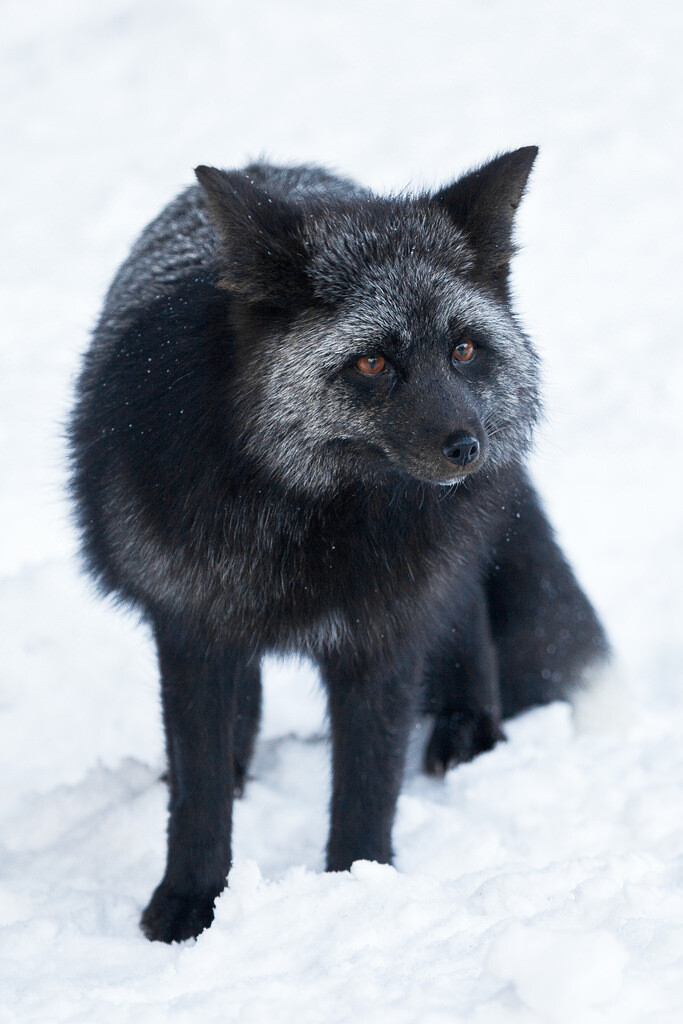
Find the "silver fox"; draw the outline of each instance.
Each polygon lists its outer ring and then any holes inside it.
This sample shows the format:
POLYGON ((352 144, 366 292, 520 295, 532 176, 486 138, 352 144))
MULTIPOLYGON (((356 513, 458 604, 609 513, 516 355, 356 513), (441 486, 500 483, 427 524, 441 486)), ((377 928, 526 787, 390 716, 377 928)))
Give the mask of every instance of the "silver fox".
POLYGON ((109 290, 81 376, 70 429, 73 491, 87 567, 105 590, 138 608, 152 626, 158 649, 169 767, 170 804, 167 870, 141 920, 148 938, 170 942, 196 936, 213 919, 213 905, 230 869, 232 798, 244 788, 260 715, 260 661, 266 652, 303 652, 317 661, 327 690, 332 740, 333 785, 327 869, 344 871, 358 858, 392 861, 391 832, 410 724, 421 711, 435 716, 424 769, 438 775, 503 740, 502 721, 524 708, 570 694, 587 667, 609 655, 603 630, 554 539, 524 466, 540 408, 538 359, 511 308, 508 284, 514 220, 537 150, 529 146, 493 160, 432 195, 381 197, 315 167, 281 168, 258 164, 237 172, 197 167, 198 184, 185 191, 144 231, 109 290))

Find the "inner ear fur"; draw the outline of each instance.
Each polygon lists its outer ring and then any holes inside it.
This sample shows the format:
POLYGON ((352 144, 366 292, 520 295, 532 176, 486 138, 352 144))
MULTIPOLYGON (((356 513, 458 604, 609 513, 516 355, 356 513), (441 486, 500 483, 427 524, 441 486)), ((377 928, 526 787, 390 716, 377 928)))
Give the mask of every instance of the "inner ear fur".
POLYGON ((529 146, 503 154, 475 169, 435 194, 432 200, 445 209, 456 226, 467 236, 474 252, 474 275, 507 296, 507 283, 510 261, 515 251, 513 240, 513 225, 515 214, 523 196, 533 164, 538 153, 538 146, 529 146))
POLYGON ((247 171, 228 171, 206 166, 197 166, 195 173, 204 194, 208 210, 220 236, 220 274, 217 284, 249 302, 262 302, 287 308, 310 293, 310 284, 306 274, 306 256, 302 233, 303 218, 300 211, 252 180, 247 171))

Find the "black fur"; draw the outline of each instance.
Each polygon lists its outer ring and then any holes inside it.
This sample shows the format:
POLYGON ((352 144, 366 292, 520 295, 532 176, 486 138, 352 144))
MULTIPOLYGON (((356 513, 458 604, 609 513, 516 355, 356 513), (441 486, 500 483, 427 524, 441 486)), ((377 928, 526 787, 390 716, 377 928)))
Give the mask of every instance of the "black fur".
POLYGON ((242 792, 259 720, 261 659, 267 651, 302 652, 316 659, 327 689, 332 733, 333 787, 327 868, 344 871, 357 858, 391 861, 391 831, 409 728, 420 709, 436 718, 424 768, 435 775, 490 748, 503 737, 502 718, 569 693, 587 666, 608 653, 602 629, 555 543, 523 465, 539 410, 537 358, 511 312, 507 284, 514 216, 537 151, 531 147, 500 157, 433 196, 381 198, 315 168, 250 167, 233 173, 198 167, 199 185, 185 191, 146 229, 112 284, 80 380, 72 422, 73 490, 89 568, 104 588, 143 611, 154 631, 159 656, 169 768, 170 805, 167 870, 141 920, 147 937, 167 941, 189 938, 208 926, 231 863, 232 794, 242 792), (366 355, 385 360, 385 370, 370 376, 357 365, 366 355), (458 362, 453 349, 472 342, 474 359, 458 362), (465 437, 468 459, 452 454, 465 437))

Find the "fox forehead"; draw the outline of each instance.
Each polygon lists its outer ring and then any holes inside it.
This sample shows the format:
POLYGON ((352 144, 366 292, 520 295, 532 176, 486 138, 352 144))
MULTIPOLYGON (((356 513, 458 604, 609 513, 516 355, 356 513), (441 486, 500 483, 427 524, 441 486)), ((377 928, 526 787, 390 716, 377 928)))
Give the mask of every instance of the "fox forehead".
POLYGON ((437 289, 455 275, 468 273, 472 266, 472 253, 465 238, 443 211, 421 200, 372 198, 363 202, 344 203, 326 212, 321 218, 311 217, 303 223, 303 240, 307 255, 307 271, 318 299, 333 303, 342 301, 359 290, 382 295, 393 292, 399 295, 409 289, 414 300, 423 298, 430 284, 437 289))
POLYGON ((370 268, 354 293, 341 305, 339 321, 345 332, 364 333, 379 339, 390 338, 400 351, 408 354, 415 349, 435 344, 444 337, 466 328, 490 336, 493 342, 498 335, 503 343, 507 337, 518 332, 508 311, 478 288, 474 283, 452 271, 435 268, 423 260, 415 261, 398 259, 380 268, 370 268))
MULTIPOLYGON (((519 342, 519 331, 508 308, 476 283, 472 276, 473 258, 469 242, 442 210, 419 200, 374 200, 363 203, 347 203, 322 219, 307 221, 305 243, 308 259, 308 272, 317 296, 328 309, 322 315, 326 328, 326 345, 330 345, 330 329, 336 340, 333 347, 341 354, 365 345, 387 345, 406 358, 418 348, 424 351, 459 329, 471 329, 484 334, 504 349, 519 342)), ((316 314, 304 314, 303 322, 310 326, 316 314)))
POLYGON ((346 361, 374 351, 396 356, 401 361, 423 360, 436 351, 445 350, 461 330, 468 330, 486 338, 489 345, 503 359, 512 358, 529 343, 508 311, 470 282, 451 274, 426 272, 424 267, 405 266, 399 259, 391 266, 385 266, 375 274, 371 268, 354 290, 332 309, 305 311, 283 338, 278 338, 272 356, 275 363, 288 363, 293 359, 314 358, 317 369, 333 371, 346 361))

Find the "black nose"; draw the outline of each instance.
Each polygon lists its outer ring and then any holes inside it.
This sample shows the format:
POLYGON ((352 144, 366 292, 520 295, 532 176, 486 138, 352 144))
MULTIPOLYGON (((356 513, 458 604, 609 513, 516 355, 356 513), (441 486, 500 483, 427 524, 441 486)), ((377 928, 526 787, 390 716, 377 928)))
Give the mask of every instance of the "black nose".
POLYGON ((456 465, 464 467, 473 462, 478 456, 480 449, 480 445, 477 439, 470 435, 461 432, 452 435, 447 439, 443 446, 442 450, 447 459, 456 465))

